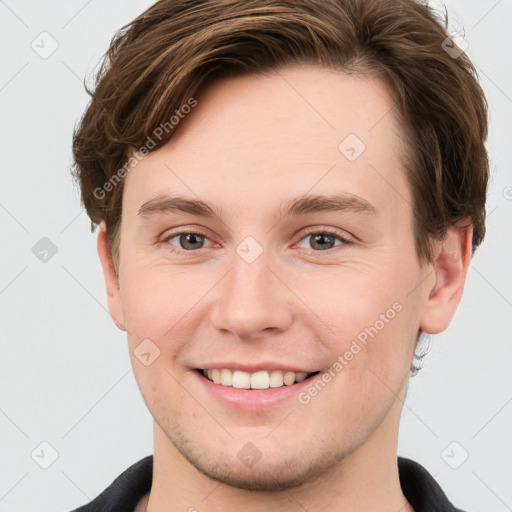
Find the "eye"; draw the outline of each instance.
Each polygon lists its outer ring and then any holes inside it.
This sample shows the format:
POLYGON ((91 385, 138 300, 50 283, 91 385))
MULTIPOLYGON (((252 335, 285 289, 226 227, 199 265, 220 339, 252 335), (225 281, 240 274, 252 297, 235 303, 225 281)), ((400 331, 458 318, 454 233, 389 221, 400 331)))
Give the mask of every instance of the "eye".
POLYGON ((320 229, 316 228, 315 230, 311 230, 305 234, 301 239, 301 241, 309 242, 310 247, 303 247, 301 248, 312 249, 316 252, 329 250, 339 245, 347 245, 353 242, 335 230, 327 229, 320 229), (342 243, 335 244, 336 240, 340 241, 342 243))
POLYGON ((172 234, 164 239, 163 242, 169 243, 171 246, 176 247, 176 245, 172 243, 172 240, 177 239, 178 249, 186 251, 192 251, 196 249, 200 249, 204 247, 205 240, 209 240, 206 235, 197 232, 189 231, 184 231, 172 234))
MULTIPOLYGON (((301 247, 316 252, 326 251, 340 245, 350 245, 352 241, 337 231, 330 229, 317 227, 308 231, 301 239, 301 243, 308 243, 308 238, 310 247, 301 247), (335 241, 339 241, 338 245, 335 241)), ((205 246, 206 241, 211 242, 205 234, 199 232, 189 231, 183 231, 170 234, 161 241, 170 245, 173 251, 177 252, 184 251, 191 252, 195 250, 205 248, 211 246, 205 246), (176 242, 173 242, 176 238, 176 242)))

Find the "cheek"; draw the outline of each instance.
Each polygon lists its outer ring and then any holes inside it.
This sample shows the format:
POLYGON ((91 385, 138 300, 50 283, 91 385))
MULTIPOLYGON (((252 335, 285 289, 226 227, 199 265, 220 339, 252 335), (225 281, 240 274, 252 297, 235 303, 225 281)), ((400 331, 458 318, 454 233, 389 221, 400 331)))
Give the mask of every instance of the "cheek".
POLYGON ((365 263, 363 270, 355 266, 351 268, 343 267, 311 274, 306 278, 296 275, 293 282, 301 284, 297 292, 325 324, 330 327, 335 338, 345 339, 355 337, 366 328, 378 323, 379 331, 383 328, 380 318, 384 315, 385 326, 395 318, 397 306, 393 307, 395 303, 403 304, 405 296, 403 283, 393 277, 393 269, 379 265, 365 263))
POLYGON ((311 386, 300 399, 300 403, 309 403, 309 412, 318 417, 328 417, 331 424, 342 430, 339 439, 352 439, 353 444, 374 430, 383 420, 402 394, 404 385, 408 378, 413 346, 406 308, 396 303, 387 304, 388 298, 382 302, 387 306, 382 309, 379 301, 369 301, 358 303, 360 310, 354 305, 338 316, 338 330, 341 334, 330 339, 331 366, 324 373, 332 376, 330 381, 325 385, 311 386), (379 317, 382 311, 384 320, 379 317))
POLYGON ((408 374, 415 344, 418 325, 418 310, 417 297, 411 292, 417 279, 414 269, 406 270, 396 263, 388 261, 384 264, 367 265, 364 273, 358 270, 341 269, 330 274, 325 280, 311 279, 317 287, 315 292, 305 286, 299 294, 315 313, 322 322, 330 328, 330 334, 324 338, 331 356, 331 363, 338 361, 337 373, 345 375, 342 380, 351 381, 350 386, 364 383, 364 387, 369 393, 373 393, 373 385, 385 392, 385 385, 377 382, 379 377, 395 390, 408 374))
POLYGON ((178 327, 199 297, 200 291, 196 281, 192 279, 192 274, 190 280, 175 271, 168 269, 160 269, 149 264, 131 267, 122 277, 121 297, 127 332, 133 336, 158 340, 165 337, 178 327))

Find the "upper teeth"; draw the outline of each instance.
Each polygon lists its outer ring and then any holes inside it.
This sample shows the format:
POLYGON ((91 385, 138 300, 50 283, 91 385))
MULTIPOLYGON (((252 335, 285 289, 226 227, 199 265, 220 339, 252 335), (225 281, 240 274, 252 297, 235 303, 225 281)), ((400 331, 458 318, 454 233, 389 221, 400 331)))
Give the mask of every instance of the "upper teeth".
POLYGON ((233 371, 228 369, 209 369, 203 371, 203 375, 217 384, 242 389, 262 389, 282 387, 284 385, 291 385, 302 381, 309 375, 304 372, 299 372, 276 370, 270 371, 258 371, 252 374, 238 370, 233 371))

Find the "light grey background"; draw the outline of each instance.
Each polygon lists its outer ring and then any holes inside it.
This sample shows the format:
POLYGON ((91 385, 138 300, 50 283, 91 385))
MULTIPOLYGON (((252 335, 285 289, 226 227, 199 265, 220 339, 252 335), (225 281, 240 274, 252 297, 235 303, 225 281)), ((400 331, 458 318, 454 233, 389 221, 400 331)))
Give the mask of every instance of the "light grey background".
MULTIPOLYGON (((88 101, 81 81, 93 71, 115 31, 151 5, 152 1, 26 1, 0 0, 0 106, 1 152, 0 216, 1 226, 0 326, 2 335, 0 423, 1 443, 0 511, 65 512, 94 498, 124 469, 152 451, 152 421, 133 378, 124 334, 113 325, 108 314, 100 265, 96 253, 96 235, 90 234, 88 218, 82 210, 69 173, 72 131, 88 101), (57 254, 42 263, 31 250, 45 236, 57 247, 57 254), (49 52, 57 42, 58 49, 44 60, 35 50, 49 52), (40 466, 51 462, 53 449, 59 456, 46 470, 40 466)), ((469 54, 478 69, 490 105, 491 117, 489 142, 492 174, 488 204, 487 237, 473 258, 462 303, 449 330, 432 338, 424 369, 411 380, 403 414, 399 453, 417 460, 431 472, 456 506, 471 511, 502 512, 512 509, 512 388, 510 380, 512 357, 512 289, 511 252, 512 185, 511 160, 512 77, 510 64, 512 1, 453 0, 446 2, 453 31, 464 27, 469 54)))

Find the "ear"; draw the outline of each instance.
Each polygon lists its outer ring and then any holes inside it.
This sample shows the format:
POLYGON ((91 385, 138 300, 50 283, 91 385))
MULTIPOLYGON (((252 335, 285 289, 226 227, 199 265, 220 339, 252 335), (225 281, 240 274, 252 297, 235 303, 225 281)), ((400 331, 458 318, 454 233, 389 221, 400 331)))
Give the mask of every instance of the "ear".
POLYGON ((429 334, 436 334, 442 332, 449 326, 461 300, 467 273, 472 255, 472 241, 473 231, 470 219, 465 218, 450 228, 442 241, 436 241, 434 248, 434 257, 433 270, 435 277, 435 285, 424 291, 429 295, 425 297, 426 303, 421 316, 420 326, 421 330, 429 334))
POLYGON ((123 309, 120 295, 119 282, 114 266, 108 243, 105 223, 101 221, 97 242, 97 247, 99 256, 103 270, 105 281, 107 294, 108 306, 112 319, 118 328, 125 331, 123 309))

